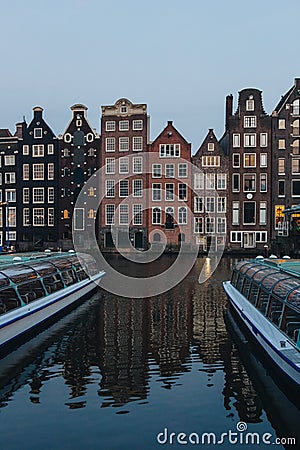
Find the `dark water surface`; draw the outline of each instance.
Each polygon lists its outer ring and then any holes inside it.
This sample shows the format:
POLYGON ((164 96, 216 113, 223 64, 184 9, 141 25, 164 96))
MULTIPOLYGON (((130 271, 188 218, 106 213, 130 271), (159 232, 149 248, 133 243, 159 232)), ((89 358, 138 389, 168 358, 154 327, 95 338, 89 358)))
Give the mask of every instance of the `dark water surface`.
MULTIPOLYGON (((265 444, 255 445, 243 444, 247 432, 257 433, 261 440, 264 433, 270 433, 269 441, 274 442, 276 437, 291 437, 297 433, 300 416, 296 397, 290 400, 273 381, 267 368, 247 350, 249 346, 237 348, 235 335, 226 327, 223 315, 227 301, 222 289, 222 281, 228 279, 234 260, 224 257, 217 270, 207 282, 198 285, 198 277, 204 262, 206 271, 210 271, 210 260, 199 259, 187 278, 172 290, 154 298, 140 299, 119 298, 101 290, 76 309, 1 361, 0 366, 0 450, 96 449, 113 450, 144 450, 162 448, 213 448, 206 442, 201 444, 202 433, 215 433, 217 441, 223 433, 235 432, 239 443, 230 443, 224 437, 225 443, 216 445, 225 448, 270 448, 265 444), (180 445, 177 441, 178 433, 186 433, 178 439, 196 441, 196 432, 200 439, 200 444, 180 445), (245 422, 247 430, 237 432, 237 422, 245 422), (165 444, 157 443, 157 435, 163 432, 159 439, 165 444)), ((112 259, 113 265, 129 275, 142 276, 144 268, 121 259, 112 259)), ((171 264, 172 258, 165 256, 158 261, 162 267, 171 264)), ((146 270, 155 272, 158 262, 146 270)))

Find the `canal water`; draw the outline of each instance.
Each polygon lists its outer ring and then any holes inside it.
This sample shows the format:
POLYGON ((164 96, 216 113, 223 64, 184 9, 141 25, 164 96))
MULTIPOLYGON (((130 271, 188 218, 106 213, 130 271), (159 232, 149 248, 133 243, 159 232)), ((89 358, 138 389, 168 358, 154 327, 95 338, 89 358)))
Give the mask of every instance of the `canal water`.
MULTIPOLYGON (((188 276, 170 291, 153 298, 133 299, 117 297, 100 289, 82 304, 3 359, 0 364, 0 450, 7 450, 136 450, 149 450, 161 448, 210 448, 217 446, 225 448, 266 448, 278 438, 299 437, 299 400, 287 392, 288 388, 272 378, 272 368, 266 366, 258 351, 245 339, 241 342, 234 329, 224 317, 227 301, 222 289, 222 281, 229 278, 234 259, 224 257, 215 272, 203 285, 197 282, 202 268, 209 273, 213 261, 199 257, 188 276)), ((111 264, 123 273, 142 276, 144 268, 120 258, 112 258, 111 264)), ((172 256, 162 256, 159 261, 150 264, 150 273, 173 262, 172 256)), ((279 444, 275 448, 298 448, 279 444)))

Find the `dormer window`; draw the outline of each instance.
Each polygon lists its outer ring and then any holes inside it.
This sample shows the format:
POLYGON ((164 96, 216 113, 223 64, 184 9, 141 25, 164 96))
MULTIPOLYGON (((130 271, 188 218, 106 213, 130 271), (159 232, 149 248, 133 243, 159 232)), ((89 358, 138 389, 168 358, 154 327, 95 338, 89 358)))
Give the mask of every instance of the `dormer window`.
POLYGON ((254 101, 253 96, 249 96, 249 97, 246 101, 246 110, 249 111, 254 111, 254 101))
POLYGON ((120 111, 122 114, 126 114, 128 111, 128 110, 127 106, 124 106, 124 105, 120 107, 120 111))
POLYGON ((34 128, 34 138, 42 138, 42 128, 34 128))

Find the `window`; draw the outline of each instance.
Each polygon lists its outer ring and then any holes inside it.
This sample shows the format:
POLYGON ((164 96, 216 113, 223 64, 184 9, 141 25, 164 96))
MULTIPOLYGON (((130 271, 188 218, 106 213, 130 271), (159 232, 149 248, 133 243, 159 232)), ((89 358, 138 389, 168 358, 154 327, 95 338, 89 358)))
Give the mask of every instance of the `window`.
POLYGON ((194 200, 194 212, 200 213, 204 212, 204 201, 203 197, 195 197, 194 200))
POLYGON ((239 202, 237 201, 233 202, 232 203, 232 224, 235 225, 239 225, 239 202))
POLYGON ((217 232, 218 234, 222 234, 226 233, 226 218, 220 217, 218 217, 217 220, 217 232))
POLYGON ((232 191, 235 192, 239 192, 240 190, 240 174, 236 173, 234 175, 233 173, 232 180, 232 191))
POLYGON ((129 161, 128 157, 121 157, 119 160, 119 173, 121 174, 125 174, 129 172, 129 161))
POLYGON ((208 143, 208 151, 214 151, 214 143, 208 143))
POLYGON ((240 147, 240 134, 233 134, 233 147, 236 148, 240 147))
POLYGON ((54 226, 54 208, 48 208, 48 226, 54 226))
POLYGON ((129 121, 127 120, 122 120, 124 121, 120 121, 119 124, 119 130, 122 131, 128 131, 129 129, 129 121))
POLYGON ((220 190, 225 190, 227 188, 226 183, 226 174, 219 173, 218 175, 217 173, 217 189, 220 190))
POLYGON ((129 223, 129 205, 127 204, 120 204, 119 207, 119 221, 120 225, 127 224, 129 223))
POLYGON ((106 124, 106 131, 115 131, 115 121, 107 121, 106 124))
POLYGON ((206 217, 206 233, 209 234, 213 234, 215 231, 215 218, 211 217, 206 217))
POLYGON ((44 226, 44 208, 33 208, 33 226, 44 226))
POLYGON ((91 147, 88 151, 88 156, 91 157, 95 157, 96 155, 96 149, 92 148, 91 147))
POLYGON ((133 120, 133 130, 142 130, 143 128, 143 121, 141 120, 133 120))
POLYGON ((29 208, 23 208, 23 226, 29 226, 30 224, 30 212, 29 208))
POLYGON ((115 174, 115 158, 106 158, 105 163, 105 173, 108 174, 115 174))
POLYGON ((143 149, 143 138, 139 136, 135 137, 133 137, 133 151, 142 151, 143 149))
POLYGON ((42 138, 42 128, 34 128, 34 138, 42 138))
POLYGON ((174 208, 172 207, 167 207, 165 213, 165 228, 169 230, 172 229, 174 229, 174 208))
POLYGON ((128 111, 128 110, 127 106, 122 106, 120 107, 120 111, 122 114, 126 114, 128 111))
POLYGON ((194 174, 194 189, 201 190, 205 189, 204 188, 204 173, 200 172, 198 172, 194 174))
POLYGON ((284 220, 284 216, 283 212, 285 208, 285 206, 283 205, 275 205, 275 229, 277 229, 283 221, 284 220))
POLYGON ((6 166, 10 166, 15 165, 15 155, 5 155, 4 158, 4 165, 6 166))
POLYGON ((113 180, 106 180, 105 183, 105 187, 106 197, 115 197, 115 181, 113 180))
POLYGON ((143 161, 142 157, 133 157, 133 173, 142 173, 143 171, 143 161))
MULTIPOLYGON (((33 180, 44 180, 44 164, 33 164, 33 180)), ((23 164, 23 170, 24 168, 25 164, 24 166, 23 164)), ((28 168, 29 170, 29 166, 28 164, 28 168)), ((28 178, 25 179, 29 179, 29 176, 28 178)))
POLYGON ((166 178, 174 178, 175 175, 174 164, 166 164, 165 167, 165 174, 166 178))
POLYGON ((152 224, 161 224, 161 208, 157 207, 156 207, 152 209, 152 224))
POLYGON ((33 188, 33 203, 44 203, 44 188, 33 188))
POLYGON ((260 167, 267 167, 267 154, 265 153, 261 153, 260 156, 260 167))
POLYGON ((112 138, 106 138, 106 152, 114 152, 115 150, 115 138, 111 137, 112 138))
POLYGON ((278 174, 285 174, 285 159, 283 158, 279 158, 278 161, 278 174))
POLYGON ((205 167, 219 167, 220 165, 220 156, 202 156, 202 166, 205 167))
POLYGON ((180 144, 161 144, 160 147, 160 157, 180 157, 180 144))
POLYGON ((178 223, 181 224, 187 224, 187 208, 185 207, 179 207, 178 210, 178 223))
POLYGON ((230 241, 233 242, 242 242, 242 233, 240 232, 231 232, 230 237, 230 241))
POLYGON ((247 147, 255 147, 256 145, 256 134, 252 133, 253 134, 244 134, 244 146, 247 147))
POLYGON ((152 164, 152 177, 155 178, 161 178, 162 176, 162 165, 160 164, 152 164))
POLYGON ((300 172, 300 160, 298 159, 292 159, 292 173, 295 174, 299 174, 300 172))
POLYGON ((292 105, 293 107, 292 114, 295 115, 299 115, 300 111, 300 100, 298 99, 294 100, 294 101, 292 105))
POLYGON ((54 163, 48 163, 48 180, 54 180, 54 163))
POLYGON ((209 173, 207 174, 206 175, 206 189, 212 190, 210 189, 215 189, 215 174, 213 173, 209 173))
POLYGON ((48 144, 47 149, 47 151, 49 155, 54 154, 54 144, 48 144))
POLYGON ((29 188, 23 188, 23 203, 29 203, 30 198, 29 197, 29 188))
POLYGON ((246 110, 249 111, 253 111, 254 109, 254 100, 252 94, 246 101, 246 110))
POLYGON ((185 163, 180 163, 178 166, 178 177, 183 178, 187 177, 187 164, 185 163))
POLYGON ((161 183, 153 183, 152 186, 152 200, 155 201, 161 201, 161 183))
POLYGON ((5 201, 9 203, 14 202, 16 202, 16 189, 5 189, 5 201))
POLYGON ((70 155, 70 150, 66 148, 64 150, 63 148, 62 155, 64 157, 69 157, 70 155))
POLYGON ((278 122, 278 129, 285 129, 286 127, 286 123, 285 119, 279 119, 278 122))
POLYGON ((244 128, 255 128, 256 126, 256 116, 244 116, 244 128))
POLYGON ((246 192, 256 192, 256 174, 245 174, 243 175, 244 181, 244 186, 243 191, 246 192))
POLYGON ((119 197, 127 197, 129 194, 129 181, 127 180, 121 180, 119 186, 119 197))
POLYGON ((165 200, 168 201, 173 201, 174 199, 174 183, 166 183, 165 186, 165 200))
POLYGON ((232 155, 232 167, 235 168, 239 168, 240 166, 240 154, 236 154, 236 153, 232 155))
POLYGON ((267 202, 260 202, 259 222, 260 225, 266 225, 267 223, 267 202))
POLYGON ((292 196, 295 197, 299 197, 300 195, 300 180, 292 180, 292 196))
POLYGON ((92 186, 88 188, 88 196, 91 197, 95 197, 96 195, 96 189, 92 186))
POLYGON ((123 137, 119 138, 119 151, 129 151, 129 138, 127 137, 123 137))
POLYGON ((5 184, 14 184, 16 181, 16 175, 13 171, 13 173, 6 172, 8 173, 5 173, 5 184))
POLYGON ((187 201, 187 185, 184 183, 179 183, 178 186, 178 194, 179 200, 182 200, 187 201))
POLYGON ((218 197, 217 200, 217 212, 220 213, 225 213, 226 211, 226 197, 218 197))
POLYGON ((106 225, 113 225, 115 222, 114 218, 115 210, 115 205, 113 204, 109 204, 105 205, 105 221, 106 225))
POLYGON ((245 153, 244 156, 244 167, 256 167, 256 154, 254 153, 245 153))
POLYGON ((278 149, 284 149, 286 148, 285 139, 279 139, 278 142, 278 149))
POLYGON ((48 187, 48 203, 54 203, 54 187, 48 187))
POLYGON ((267 192, 267 174, 263 173, 261 173, 260 176, 260 192, 267 192))
POLYGON ((267 232, 256 232, 256 234, 255 238, 256 242, 258 242, 262 243, 267 242, 267 232))
POLYGON ((292 151, 293 155, 299 155, 299 139, 297 139, 293 141, 292 146, 292 151))
POLYGON ((293 121, 292 125, 291 123, 292 129, 292 135, 295 136, 299 136, 299 122, 300 122, 298 118, 297 120, 293 121))
POLYGON ((29 145, 23 145, 23 155, 29 155, 29 145))
POLYGON ((140 204, 134 204, 133 207, 133 225, 142 225, 142 205, 140 204))
POLYGON ((279 180, 278 183, 278 195, 281 196, 285 196, 285 181, 283 180, 279 180))
POLYGON ((143 186, 142 179, 136 179, 134 180, 133 181, 133 197, 142 197, 143 195, 143 186))
POLYGON ((244 202, 243 209, 243 223, 246 224, 254 224, 256 223, 255 216, 256 213, 255 212, 256 203, 254 202, 244 202))
POLYGON ((268 134, 266 133, 260 133, 260 147, 267 147, 268 138, 268 134))
POLYGON ((203 218, 201 217, 195 217, 194 220, 194 232, 197 233, 203 233, 203 218))
POLYGON ((215 211, 215 198, 213 197, 207 197, 206 200, 206 212, 210 213, 214 213, 215 211))
POLYGON ((43 157, 44 155, 44 145, 33 145, 32 148, 32 156, 35 157, 43 157))

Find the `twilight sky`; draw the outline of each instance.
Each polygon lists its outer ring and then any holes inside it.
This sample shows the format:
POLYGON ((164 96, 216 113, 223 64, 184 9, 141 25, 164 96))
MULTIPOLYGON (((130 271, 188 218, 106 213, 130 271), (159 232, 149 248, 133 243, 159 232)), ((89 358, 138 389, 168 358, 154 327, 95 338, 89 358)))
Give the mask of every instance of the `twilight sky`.
POLYGON ((238 90, 248 87, 255 87, 262 90, 266 112, 271 113, 282 95, 293 85, 295 76, 300 78, 299 39, 300 0, 253 0, 249 2, 238 0, 75 0, 2 0, 1 5, 0 38, 1 61, 0 78, 0 128, 10 128, 13 132, 15 124, 25 115, 28 123, 32 117, 32 108, 38 105, 44 107, 44 117, 56 134, 63 132, 70 118, 70 106, 75 103, 82 103, 88 106, 88 120, 99 132, 100 105, 113 104, 119 97, 126 97, 134 103, 147 103, 151 121, 151 140, 159 134, 169 120, 173 120, 175 126, 192 145, 193 153, 197 150, 211 127, 219 138, 224 130, 224 104, 226 95, 232 93, 236 104, 238 90))

